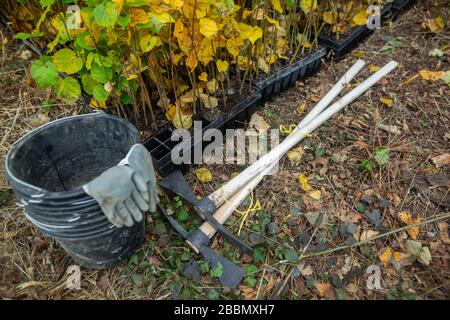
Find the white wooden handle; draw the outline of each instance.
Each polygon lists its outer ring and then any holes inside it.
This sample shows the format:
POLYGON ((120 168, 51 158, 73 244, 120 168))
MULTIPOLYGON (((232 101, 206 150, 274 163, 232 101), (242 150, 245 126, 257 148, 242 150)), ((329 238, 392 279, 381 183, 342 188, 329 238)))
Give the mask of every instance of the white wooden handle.
MULTIPOLYGON (((298 136, 294 145, 294 140, 290 141, 287 145, 291 146, 287 151, 300 141, 309 133, 313 131, 331 117, 353 101, 382 78, 394 70, 398 62, 392 61, 370 77, 330 107, 321 113, 315 118, 306 116, 310 119, 310 123, 298 127, 297 131, 306 133, 290 135, 280 146, 291 136, 298 136)), ((269 161, 269 164, 263 163, 263 165, 258 167, 260 171, 255 177, 254 171, 252 174, 254 178, 236 190, 231 197, 226 198, 222 198, 222 202, 226 202, 215 212, 214 216, 219 222, 223 223, 231 216, 235 209, 251 192, 256 187, 266 174, 268 174, 275 164, 269 161)), ((211 238, 216 232, 215 228, 206 221, 200 228, 201 231, 211 238)), ((285 152, 281 153, 274 153, 270 159, 276 157, 281 158, 285 152)), ((333 95, 337 96, 343 88, 342 84, 339 92, 336 90, 333 95)), ((324 109, 327 107, 319 102, 320 108, 324 109)), ((239 175, 229 182, 233 182, 239 175)), ((276 150, 274 149, 265 156, 276 150)), ((332 89, 332 92, 339 83, 332 89)), ((320 109, 316 107, 312 110, 320 109)), ((347 78, 348 83, 351 79, 347 78)), ((264 157, 257 161, 260 162, 264 157)), ((239 180, 237 184, 242 183, 239 180)), ((281 151, 286 150, 281 148, 281 151)), ((302 122, 307 122, 303 120, 302 122)))

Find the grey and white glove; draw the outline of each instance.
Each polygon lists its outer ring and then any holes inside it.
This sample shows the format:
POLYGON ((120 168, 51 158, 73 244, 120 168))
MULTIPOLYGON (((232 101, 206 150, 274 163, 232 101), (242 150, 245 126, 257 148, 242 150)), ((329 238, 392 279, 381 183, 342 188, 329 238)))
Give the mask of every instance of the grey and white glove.
POLYGON ((157 203, 159 203, 159 199, 156 190, 156 178, 154 170, 151 156, 147 149, 141 144, 137 144, 132 146, 126 157, 119 163, 119 166, 126 166, 130 167, 136 171, 136 173, 140 175, 146 183, 148 191, 148 197, 143 194, 142 197, 148 199, 148 204, 150 211, 155 212, 157 203))
POLYGON ((109 169, 87 184, 83 186, 84 191, 95 199, 99 204, 102 210, 110 222, 118 227, 126 226, 131 227, 134 223, 134 221, 138 222, 142 220, 144 212, 148 211, 148 189, 147 184, 144 180, 141 175, 136 172, 133 168, 126 166, 116 166, 109 169))

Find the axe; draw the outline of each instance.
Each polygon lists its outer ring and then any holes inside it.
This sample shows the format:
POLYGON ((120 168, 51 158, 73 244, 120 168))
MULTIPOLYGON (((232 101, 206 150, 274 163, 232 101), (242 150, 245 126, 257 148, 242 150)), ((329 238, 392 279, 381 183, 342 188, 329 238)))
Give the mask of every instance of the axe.
MULTIPOLYGON (((180 188, 173 189, 174 183, 168 184, 163 181, 163 187, 171 187, 173 191, 195 206, 197 210, 206 220, 200 228, 194 232, 196 237, 185 236, 189 245, 198 253, 202 253, 207 244, 216 232, 238 240, 232 242, 245 251, 249 246, 242 245, 242 241, 230 233, 223 227, 223 223, 231 216, 235 209, 273 168, 282 156, 310 133, 358 97, 396 67, 397 63, 393 61, 381 69, 326 110, 322 112, 339 94, 342 90, 356 75, 364 67, 364 62, 359 60, 352 67, 324 97, 295 129, 296 133, 290 135, 280 144, 222 187, 207 197, 199 201, 191 195, 187 196, 180 188), (210 213, 213 208, 217 208, 214 214, 210 213), (198 237, 203 239, 200 244, 198 237), (209 208, 205 215, 205 208, 209 208)), ((180 182, 179 175, 176 180, 180 182)), ((217 253, 215 259, 218 259, 217 253)))

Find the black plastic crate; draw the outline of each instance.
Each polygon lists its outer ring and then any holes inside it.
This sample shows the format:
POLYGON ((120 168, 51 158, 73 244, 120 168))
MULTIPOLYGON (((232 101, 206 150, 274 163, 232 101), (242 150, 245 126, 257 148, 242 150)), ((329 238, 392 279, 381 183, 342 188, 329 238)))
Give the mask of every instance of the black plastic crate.
POLYGON ((317 72, 321 64, 321 59, 326 56, 328 50, 324 47, 319 47, 317 50, 306 56, 299 59, 292 64, 285 67, 264 79, 255 82, 255 86, 261 91, 263 100, 265 101, 290 87, 294 86, 296 81, 305 79, 317 72))
MULTIPOLYGON (((325 31, 321 32, 318 37, 319 44, 323 45, 329 49, 334 51, 335 55, 335 59, 340 59, 352 51, 359 43, 372 34, 374 30, 370 29, 366 26, 358 26, 353 29, 345 38, 338 40, 331 38, 327 35, 325 31)), ((382 20, 388 16, 391 12, 392 7, 392 3, 387 3, 383 8, 381 12, 381 18, 382 20)))
POLYGON ((394 0, 392 3, 392 8, 393 18, 396 19, 404 12, 407 10, 415 4, 416 0, 394 0))

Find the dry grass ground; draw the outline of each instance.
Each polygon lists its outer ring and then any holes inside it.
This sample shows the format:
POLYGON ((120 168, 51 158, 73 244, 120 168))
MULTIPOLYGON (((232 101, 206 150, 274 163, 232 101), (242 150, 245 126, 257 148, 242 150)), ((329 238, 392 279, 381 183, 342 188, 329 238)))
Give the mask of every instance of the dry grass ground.
MULTIPOLYGON (((265 178, 255 191, 254 198, 260 200, 263 210, 249 217, 241 236, 258 248, 254 257, 242 256, 219 236, 213 241, 213 248, 245 267, 248 273, 242 286, 234 290, 222 289, 203 264, 169 228, 158 214, 149 215, 146 241, 140 250, 125 264, 109 270, 97 271, 82 269, 82 290, 67 290, 66 285, 66 268, 73 263, 55 241, 41 235, 24 217, 10 193, 4 174, 0 174, 0 298, 99 299, 233 298, 334 299, 449 299, 450 285, 448 219, 442 219, 450 212, 449 165, 437 167, 430 159, 450 151, 450 88, 442 81, 426 81, 418 77, 408 82, 419 70, 450 70, 450 50, 440 58, 429 56, 430 50, 450 45, 450 28, 437 34, 428 32, 421 25, 424 20, 440 15, 449 22, 449 1, 420 1, 397 21, 383 27, 357 49, 369 65, 382 66, 393 58, 401 64, 397 70, 302 143, 305 151, 300 164, 293 164, 286 158, 281 161, 279 174, 265 178), (431 264, 414 260, 408 252, 407 244, 411 237, 398 215, 404 211, 421 220, 417 242, 430 250, 431 264), (366 268, 371 265, 380 265, 382 274, 382 290, 368 290, 366 268), (321 200, 311 200, 300 187, 297 176, 306 174, 312 187, 321 191, 321 200), (196 282, 183 275, 184 264, 190 260, 198 261, 202 280, 196 282), (380 262, 387 247, 398 253, 399 263, 380 262), (387 164, 377 165, 376 155, 380 156, 380 150, 389 150, 387 164), (396 127, 402 133, 396 134, 382 129, 379 124, 396 127), (391 98, 394 103, 390 108, 380 102, 380 98, 391 98), (363 170, 360 164, 364 162, 372 164, 372 171, 363 170), (377 235, 374 241, 363 241, 369 232, 377 235), (317 214, 321 217, 322 223, 313 220, 317 214), (379 211, 379 224, 373 213, 379 211)), ((47 106, 54 99, 31 84, 29 73, 30 61, 24 52, 25 48, 2 29, 3 44, 0 77, 0 157, 2 161, 11 144, 25 133, 49 120, 79 112, 77 106, 59 105, 47 106)), ((300 122, 303 113, 297 108, 306 102, 306 112, 355 60, 354 55, 337 62, 327 60, 317 75, 267 103, 259 112, 273 128, 300 122)), ((215 178, 211 183, 201 184, 191 172, 187 177, 200 193, 208 194, 230 178, 239 169, 234 166, 207 166, 215 178)), ((193 228, 200 222, 191 213, 188 227, 193 228)), ((365 70, 355 82, 364 80, 372 71, 365 70)), ((228 227, 237 232, 236 217, 228 227)))

